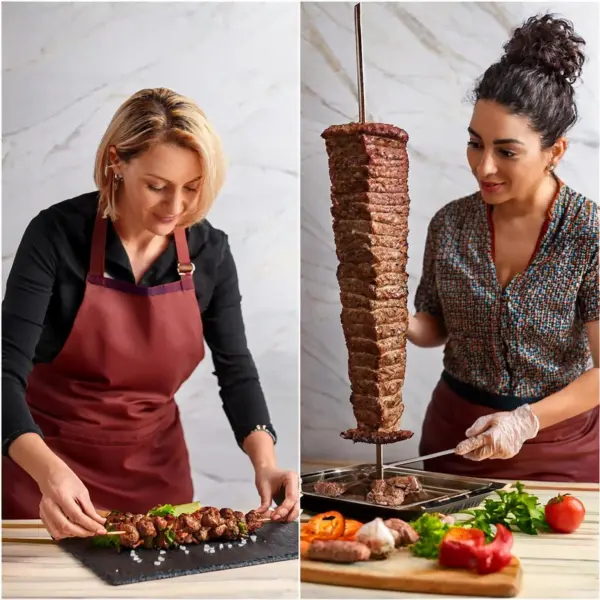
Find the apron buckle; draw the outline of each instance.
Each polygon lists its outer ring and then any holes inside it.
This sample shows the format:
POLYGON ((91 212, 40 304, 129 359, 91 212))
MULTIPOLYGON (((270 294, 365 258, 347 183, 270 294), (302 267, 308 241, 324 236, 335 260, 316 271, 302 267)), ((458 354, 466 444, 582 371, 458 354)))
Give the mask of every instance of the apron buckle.
POLYGON ((194 263, 179 263, 178 261, 177 267, 178 273, 180 276, 187 275, 191 275, 195 272, 195 268, 196 268, 194 263))

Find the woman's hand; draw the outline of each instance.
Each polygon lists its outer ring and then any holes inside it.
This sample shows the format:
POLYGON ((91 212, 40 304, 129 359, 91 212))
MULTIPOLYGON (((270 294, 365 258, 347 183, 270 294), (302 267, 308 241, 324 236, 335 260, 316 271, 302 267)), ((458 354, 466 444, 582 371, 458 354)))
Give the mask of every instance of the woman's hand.
POLYGON ((526 440, 536 436, 539 429, 539 421, 532 411, 530 406, 526 404, 510 412, 501 412, 481 417, 465 432, 467 439, 459 443, 455 450, 456 454, 461 455, 468 459, 478 461, 486 459, 508 459, 518 454, 526 440))
POLYGON ((428 313, 421 312, 414 315, 409 314, 408 319, 408 325, 406 337, 413 345, 424 348, 430 348, 442 346, 446 343, 448 336, 443 320, 428 313))
POLYGON ((105 519, 97 513, 91 501, 88 490, 83 483, 67 464, 61 461, 53 467, 47 478, 39 483, 42 499, 40 505, 40 516, 47 529, 53 538, 58 540, 68 537, 87 537, 106 533, 104 526, 105 519))
POLYGON ((296 520, 299 515, 299 479, 297 474, 291 471, 287 471, 271 466, 256 469, 255 483, 261 500, 261 506, 256 510, 262 514, 267 513, 277 492, 283 488, 285 491, 285 499, 280 506, 273 510, 271 515, 271 519, 276 521, 289 522, 296 520))

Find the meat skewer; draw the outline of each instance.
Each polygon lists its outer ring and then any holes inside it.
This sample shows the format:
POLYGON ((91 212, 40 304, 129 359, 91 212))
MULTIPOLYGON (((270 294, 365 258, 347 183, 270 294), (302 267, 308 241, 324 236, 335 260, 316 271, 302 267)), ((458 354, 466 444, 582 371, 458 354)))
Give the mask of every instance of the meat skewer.
POLYGON ((204 507, 192 513, 179 515, 152 516, 141 514, 124 513, 115 511, 108 514, 105 526, 109 533, 114 531, 123 532, 120 536, 120 546, 128 548, 137 548, 137 547, 166 549, 177 545, 202 543, 220 539, 229 541, 241 539, 250 535, 262 526, 263 519, 261 514, 253 510, 245 514, 228 508, 204 507))
POLYGON ((377 444, 377 478, 383 478, 381 445, 409 439, 414 432, 399 429, 404 408, 402 397, 406 360, 406 335, 408 324, 407 296, 408 218, 409 210, 407 132, 392 125, 365 121, 360 4, 355 10, 360 122, 331 126, 322 133, 327 150, 330 178, 334 237, 339 264, 337 272, 342 307, 341 320, 348 353, 348 367, 351 386, 351 403, 358 426, 341 433, 342 437, 358 442, 377 444))

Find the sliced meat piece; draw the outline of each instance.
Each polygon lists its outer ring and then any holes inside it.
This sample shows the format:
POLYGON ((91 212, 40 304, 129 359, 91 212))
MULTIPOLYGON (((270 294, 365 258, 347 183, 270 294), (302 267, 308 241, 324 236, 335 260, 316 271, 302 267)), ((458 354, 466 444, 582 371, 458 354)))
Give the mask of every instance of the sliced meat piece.
POLYGON ((418 492, 422 490, 422 486, 420 482, 417 477, 413 476, 396 476, 387 478, 386 481, 391 485, 405 489, 407 493, 411 493, 418 492))
POLYGON ((345 139, 349 136, 355 135, 368 136, 375 136, 378 138, 388 138, 399 141, 405 145, 408 141, 409 137, 406 131, 394 125, 372 122, 362 123, 354 122, 349 124, 333 125, 326 129, 321 135, 325 140, 339 138, 345 139))
POLYGON ((340 290, 345 293, 357 294, 367 299, 383 301, 390 300, 400 300, 405 303, 408 296, 408 287, 405 283, 400 281, 386 285, 376 285, 369 280, 363 281, 357 278, 341 278, 339 281, 340 290))
POLYGON ((405 496, 404 489, 388 484, 386 480, 375 480, 371 486, 371 490, 367 493, 366 500, 371 503, 384 506, 399 506, 404 502, 405 496))
POLYGON ((408 189, 407 185, 401 183, 396 179, 386 178, 370 179, 348 178, 333 178, 331 189, 332 193, 336 194, 358 194, 368 192, 386 194, 408 194, 408 189))
POLYGON ((341 319, 343 325, 354 324, 360 324, 376 326, 402 323, 408 319, 408 311, 406 307, 382 307, 371 310, 360 307, 354 308, 342 307, 341 319))
POLYGON ((384 444, 396 443, 397 442, 409 439, 414 435, 414 432, 406 430, 388 431, 367 430, 367 429, 352 428, 341 433, 340 435, 345 439, 351 440, 355 443, 384 444))
POLYGON ((330 497, 336 497, 340 496, 348 490, 348 484, 344 483, 328 481, 319 481, 314 484, 314 491, 318 494, 330 497))
POLYGON ((403 387, 404 377, 396 378, 381 382, 369 380, 358 380, 356 384, 352 384, 352 390, 360 397, 377 397, 379 403, 381 403, 381 398, 392 396, 401 392, 403 387))
POLYGON ((405 365, 406 357, 406 349, 399 349, 397 350, 389 351, 379 356, 368 353, 354 352, 350 354, 349 361, 349 367, 368 367, 372 369, 377 369, 381 367, 392 367, 401 363, 405 365))
POLYGON ((397 337, 389 337, 382 340, 375 341, 370 339, 348 336, 347 347, 351 352, 364 353, 382 357, 391 352, 396 352, 405 350, 406 346, 406 337, 404 334, 397 337))

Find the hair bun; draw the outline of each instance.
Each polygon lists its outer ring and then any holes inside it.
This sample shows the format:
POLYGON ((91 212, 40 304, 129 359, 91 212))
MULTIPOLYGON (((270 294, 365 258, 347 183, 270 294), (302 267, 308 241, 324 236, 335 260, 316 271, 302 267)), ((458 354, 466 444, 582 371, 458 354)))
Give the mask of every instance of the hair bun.
POLYGON ((501 61, 511 64, 527 66, 540 69, 553 74, 572 84, 580 77, 585 58, 582 49, 586 42, 574 32, 573 24, 568 20, 555 17, 552 13, 529 18, 526 23, 514 31, 512 39, 504 45, 505 54, 501 61))

